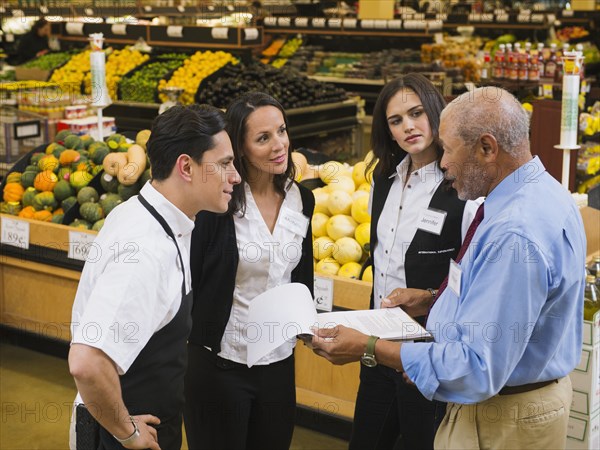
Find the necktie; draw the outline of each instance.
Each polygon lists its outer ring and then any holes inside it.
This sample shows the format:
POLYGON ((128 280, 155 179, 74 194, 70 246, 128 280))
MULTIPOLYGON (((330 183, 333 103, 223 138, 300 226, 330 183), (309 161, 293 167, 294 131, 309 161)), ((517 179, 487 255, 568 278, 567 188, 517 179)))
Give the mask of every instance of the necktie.
MULTIPOLYGON (((469 227, 466 234, 462 245, 460 249, 456 259, 456 263, 460 263, 468 248, 471 242, 477 228, 482 221, 484 217, 484 202, 479 207, 472 222, 469 227)), ((433 301, 432 305, 430 306, 430 310, 446 288, 448 284, 448 275, 446 277, 440 286, 437 294, 433 301)))

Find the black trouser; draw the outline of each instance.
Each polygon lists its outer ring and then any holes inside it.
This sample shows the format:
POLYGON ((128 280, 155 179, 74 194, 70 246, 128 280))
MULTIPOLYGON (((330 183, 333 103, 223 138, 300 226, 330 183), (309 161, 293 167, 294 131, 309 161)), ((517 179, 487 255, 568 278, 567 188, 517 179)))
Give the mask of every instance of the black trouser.
POLYGON ((190 450, 215 449, 224 450, 235 449, 262 450, 266 449, 281 450, 289 449, 293 433, 296 401, 295 388, 294 359, 293 355, 282 361, 268 365, 248 367, 218 357, 212 352, 201 346, 188 344, 188 368, 185 380, 186 404, 184 415, 186 434, 190 450))
POLYGON ((402 374, 397 372, 393 369, 380 365, 373 368, 361 366, 359 391, 357 396, 351 441, 349 450, 361 450, 376 449, 380 450, 397 449, 433 449, 433 443, 436 429, 435 422, 436 412, 443 413, 437 402, 430 402, 420 393, 416 387, 405 383, 402 374))
MULTIPOLYGON (((161 450, 180 450, 182 445, 182 420, 181 416, 177 416, 177 417, 153 426, 157 429, 158 441, 161 450)), ((97 450, 119 450, 126 449, 110 434, 104 428, 100 427, 100 444, 97 450)))

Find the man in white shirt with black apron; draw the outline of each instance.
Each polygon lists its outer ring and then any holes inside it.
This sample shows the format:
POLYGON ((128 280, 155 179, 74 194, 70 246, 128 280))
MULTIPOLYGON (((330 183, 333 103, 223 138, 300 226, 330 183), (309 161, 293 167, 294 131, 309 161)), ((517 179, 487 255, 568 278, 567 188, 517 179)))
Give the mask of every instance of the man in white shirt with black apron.
POLYGON ((122 448, 180 450, 182 441, 183 380, 187 361, 186 345, 191 326, 192 301, 189 262, 190 239, 195 216, 201 210, 223 212, 227 210, 233 186, 241 181, 234 167, 232 146, 225 129, 224 114, 216 108, 200 106, 176 106, 155 119, 147 146, 152 170, 152 180, 141 189, 140 193, 113 210, 95 240, 83 270, 72 312, 72 339, 69 357, 69 367, 78 388, 77 409, 77 426, 71 440, 71 448, 118 449, 122 448), (89 432, 97 422, 98 433, 89 432))

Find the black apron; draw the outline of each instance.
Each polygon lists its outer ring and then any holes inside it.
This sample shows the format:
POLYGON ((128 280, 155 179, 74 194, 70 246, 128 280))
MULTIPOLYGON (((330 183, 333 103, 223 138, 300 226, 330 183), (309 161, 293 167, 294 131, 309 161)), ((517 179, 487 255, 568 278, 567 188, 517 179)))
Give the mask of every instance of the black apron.
MULTIPOLYGON (((161 424, 157 425, 159 446, 164 450, 180 450, 182 442, 182 414, 184 403, 184 377, 187 366, 187 341, 191 328, 192 291, 186 294, 185 267, 175 236, 166 221, 140 194, 138 198, 141 203, 160 224, 173 241, 177 249, 183 275, 181 305, 175 317, 165 326, 153 335, 127 372, 120 377, 123 400, 131 415, 151 414, 156 416, 161 420, 161 424)), ((125 448, 109 433, 100 426, 100 445, 96 448, 109 450, 125 448)))

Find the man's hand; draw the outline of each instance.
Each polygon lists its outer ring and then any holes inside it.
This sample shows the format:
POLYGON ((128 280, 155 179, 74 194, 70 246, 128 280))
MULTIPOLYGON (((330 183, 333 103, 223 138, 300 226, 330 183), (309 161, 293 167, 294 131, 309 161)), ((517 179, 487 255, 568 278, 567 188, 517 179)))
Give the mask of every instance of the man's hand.
POLYGON ((387 297, 382 300, 381 305, 382 308, 386 308, 401 307, 410 317, 416 317, 426 315, 433 300, 429 291, 421 289, 405 288, 397 288, 390 293, 387 297))
POLYGON ((160 447, 158 443, 157 430, 150 425, 156 425, 160 424, 160 419, 152 415, 139 415, 137 416, 132 416, 133 419, 137 424, 140 436, 131 443, 125 447, 129 449, 143 449, 160 450, 160 447))
POLYGON ((312 342, 313 350, 316 354, 325 358, 334 364, 341 365, 356 361, 365 353, 368 336, 356 330, 339 325, 333 328, 324 328, 316 330, 312 342))

